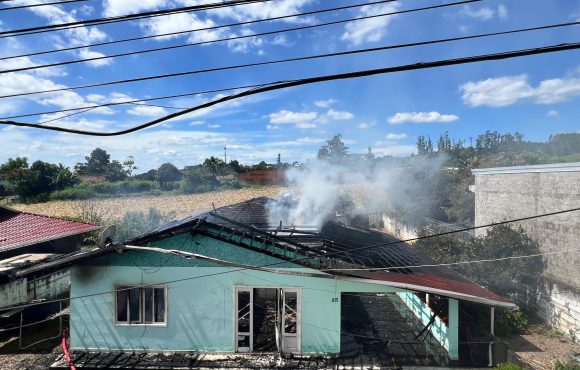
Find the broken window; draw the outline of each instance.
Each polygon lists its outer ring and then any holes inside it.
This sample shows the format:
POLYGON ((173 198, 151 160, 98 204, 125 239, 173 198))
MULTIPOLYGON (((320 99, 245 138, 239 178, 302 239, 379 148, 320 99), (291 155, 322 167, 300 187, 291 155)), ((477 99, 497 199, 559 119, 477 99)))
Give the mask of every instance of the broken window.
POLYGON ((116 293, 115 305, 116 313, 116 323, 128 325, 143 324, 165 324, 166 320, 166 286, 160 286, 144 287, 138 286, 116 286, 116 293))

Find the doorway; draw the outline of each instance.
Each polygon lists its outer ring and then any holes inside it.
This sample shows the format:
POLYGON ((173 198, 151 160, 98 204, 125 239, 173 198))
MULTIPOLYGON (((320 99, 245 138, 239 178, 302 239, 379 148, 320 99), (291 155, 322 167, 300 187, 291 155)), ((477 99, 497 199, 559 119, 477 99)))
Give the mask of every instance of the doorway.
POLYGON ((235 298, 235 336, 236 352, 273 352, 300 353, 300 290, 295 288, 249 287, 236 287, 235 298))

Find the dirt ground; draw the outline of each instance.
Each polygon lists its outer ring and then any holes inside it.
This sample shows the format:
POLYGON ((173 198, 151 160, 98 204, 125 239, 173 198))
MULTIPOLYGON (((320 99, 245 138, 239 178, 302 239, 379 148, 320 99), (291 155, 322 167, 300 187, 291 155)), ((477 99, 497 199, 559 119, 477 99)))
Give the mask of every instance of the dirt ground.
POLYGON ((164 212, 170 213, 177 219, 199 212, 212 209, 212 202, 216 208, 263 196, 277 198, 283 188, 279 186, 261 186, 236 190, 229 190, 186 195, 140 196, 85 200, 53 201, 44 203, 28 204, 14 204, 10 206, 22 211, 56 217, 80 217, 83 212, 97 212, 106 219, 110 220, 122 217, 126 212, 133 211, 147 212, 151 208, 156 208, 164 212))
POLYGON ((560 333, 551 330, 540 324, 531 324, 526 333, 515 337, 507 338, 510 343, 509 345, 516 355, 517 359, 524 365, 532 369, 543 370, 552 370, 558 360, 565 363, 574 356, 580 360, 580 344, 573 342, 560 333))

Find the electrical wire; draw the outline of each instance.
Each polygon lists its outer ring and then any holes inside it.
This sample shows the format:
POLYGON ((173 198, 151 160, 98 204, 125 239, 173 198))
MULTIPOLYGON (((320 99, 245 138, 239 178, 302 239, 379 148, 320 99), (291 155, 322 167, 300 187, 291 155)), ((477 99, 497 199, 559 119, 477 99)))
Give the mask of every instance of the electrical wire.
POLYGON ((522 256, 513 256, 489 259, 473 260, 448 263, 431 264, 415 265, 392 267, 384 268, 386 267, 378 268, 341 268, 323 269, 320 271, 383 271, 391 269, 414 268, 434 267, 445 266, 452 266, 459 265, 480 263, 487 262, 493 262, 517 259, 528 258, 533 258, 537 257, 550 255, 567 253, 574 252, 580 252, 580 248, 578 249, 572 249, 533 254, 522 256))
MULTIPOLYGON (((465 40, 486 37, 502 35, 547 29, 579 25, 580 21, 575 22, 571 22, 555 24, 519 29, 466 36, 428 41, 405 44, 386 46, 388 48, 397 48, 422 45, 432 43, 438 43, 465 40)), ((92 106, 91 107, 105 107, 120 104, 129 104, 147 101, 166 99, 177 97, 181 97, 202 94, 206 92, 197 92, 192 93, 144 99, 134 100, 126 102, 114 103, 110 103, 92 106)), ((71 108, 63 110, 58 110, 19 115, 8 116, 0 118, 1 119, 10 119, 34 116, 37 115, 57 113, 85 109, 90 107, 80 107, 78 108, 71 108)), ((281 31, 274 31, 261 34, 256 34, 242 37, 253 37, 272 33, 283 32, 281 31)), ((182 45, 184 46, 197 45, 207 43, 213 43, 221 40, 215 40, 201 43, 182 45)), ((179 109, 181 108, 167 106, 155 105, 149 105, 153 106, 172 109, 179 109)), ((224 91, 244 88, 247 86, 241 86, 236 88, 222 89, 218 91, 224 91)), ((104 58, 109 58, 114 56, 105 56, 104 58)), ((8 58, 0 58, 0 60, 6 59, 8 58)), ((222 39, 225 40, 233 40, 231 39, 222 39)), ((1 73, 7 71, 0 71, 1 73)))
MULTIPOLYGON (((253 38, 320 27, 339 23, 359 21, 361 19, 355 18, 349 18, 351 19, 312 25, 303 26, 259 33, 218 39, 193 43, 180 44, 162 47, 127 52, 59 62, 49 64, 29 66, 5 70, 0 70, 0 74, 25 71, 81 63, 91 62, 99 60, 116 58, 155 52, 158 52, 183 48, 232 41, 249 38, 253 38)), ((580 21, 575 21, 534 27, 495 32, 465 36, 447 38, 385 46, 357 51, 351 51, 317 55, 318 59, 319 58, 347 55, 351 53, 366 52, 373 52, 394 49, 429 45, 467 40, 512 34, 580 25, 580 21)), ((429 10, 445 6, 454 6, 465 2, 460 2, 431 7, 424 7, 388 13, 384 15, 392 15, 429 10)))
POLYGON ((71 3, 82 2, 91 1, 89 0, 63 0, 65 1, 54 2, 25 5, 15 6, 11 6, 0 8, 0 11, 14 10, 19 9, 24 9, 43 6, 54 5, 59 5, 71 3))
MULTIPOLYGON (((421 46, 453 41, 451 40, 432 40, 430 41, 418 42, 406 44, 401 44, 372 48, 359 49, 341 52, 329 53, 275 60, 234 65, 210 68, 165 74, 140 77, 128 79, 67 87, 0 96, 0 98, 17 97, 48 93, 83 89, 113 85, 177 77, 196 74, 201 74, 213 72, 268 65, 318 59, 382 51, 393 49, 421 46)), ((77 63, 77 61, 70 61, 38 66, 30 66, 0 71, 0 74, 16 72, 64 65, 68 64, 77 63)), ((104 56, 102 57, 89 58, 82 61, 89 61, 99 59, 106 59, 110 57, 104 56)), ((130 52, 128 53, 123 53, 122 56, 134 55, 130 52)), ((420 8, 417 10, 423 10, 428 8, 420 8)), ((417 11, 414 9, 408 11, 417 11)), ((452 3, 455 5, 460 3, 452 3)))
MULTIPOLYGON (((136 37, 123 39, 69 47, 60 49, 55 49, 12 56, 5 57, 1 57, 0 60, 27 57, 74 50, 121 43, 143 40, 160 37, 177 35, 181 34, 212 30, 223 28, 228 28, 245 25, 299 17, 303 16, 350 9, 379 4, 400 1, 398 0, 381 0, 372 2, 352 5, 318 10, 274 17, 260 19, 234 23, 194 29, 136 37)), ((376 17, 387 15, 391 13, 384 13, 371 16, 376 17)), ((361 20, 367 19, 370 17, 365 16, 356 19, 361 20)))
MULTIPOLYGON (((157 97, 141 99, 130 100, 118 102, 114 102, 97 105, 88 106, 58 110, 40 112, 27 114, 4 117, 0 118, 2 120, 26 117, 49 114, 60 113, 82 110, 90 108, 94 108, 107 107, 128 104, 134 104, 142 102, 178 98, 222 92, 239 90, 249 88, 253 88, 267 85, 268 83, 262 83, 260 84, 245 85, 234 87, 208 90, 172 95, 157 97)), ((147 103, 142 105, 148 105, 147 103)))
MULTIPOLYGON (((445 232, 390 242, 382 243, 340 251, 316 254, 305 257, 298 258, 255 266, 257 268, 265 268, 278 265, 309 260, 318 257, 328 257, 356 251, 364 250, 411 242, 419 240, 454 234, 465 231, 487 228, 535 219, 580 211, 580 207, 528 216, 515 219, 507 220, 480 225, 457 230, 453 230, 445 232)), ((112 291, 99 292, 95 293, 72 297, 48 300, 41 302, 34 302, 8 307, 0 308, 0 312, 4 311, 30 307, 46 304, 82 299, 109 294, 113 294, 117 292, 131 289, 130 287, 125 289, 116 289, 112 291)), ((141 287, 152 287, 158 285, 165 285, 215 276, 236 272, 249 270, 246 268, 235 268, 233 269, 207 274, 159 282, 144 285, 141 287)), ((526 256, 520 256, 522 259, 526 256)))
POLYGON ((64 23, 33 27, 9 30, 0 32, 0 38, 11 37, 49 32, 61 30, 66 30, 88 26, 115 23, 139 19, 157 17, 167 15, 189 12, 203 11, 249 4, 269 2, 274 0, 231 0, 224 2, 220 2, 161 10, 145 12, 113 17, 93 19, 64 23))
POLYGON ((465 57, 453 59, 449 59, 374 69, 369 69, 337 74, 318 76, 288 81, 276 82, 239 93, 230 95, 189 108, 127 129, 111 132, 90 131, 52 126, 13 121, 1 120, 0 124, 4 125, 35 128, 39 129, 83 135, 105 137, 122 135, 138 131, 186 114, 226 102, 248 96, 276 90, 329 81, 334 81, 407 71, 427 69, 487 61, 503 60, 514 58, 580 49, 580 42, 576 42, 542 47, 465 57))

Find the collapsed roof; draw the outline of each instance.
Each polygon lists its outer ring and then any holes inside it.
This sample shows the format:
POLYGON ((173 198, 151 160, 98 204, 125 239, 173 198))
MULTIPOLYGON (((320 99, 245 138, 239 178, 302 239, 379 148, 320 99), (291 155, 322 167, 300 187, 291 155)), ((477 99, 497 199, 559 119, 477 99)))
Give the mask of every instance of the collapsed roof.
POLYGON ((514 307, 509 301, 467 279, 449 268, 440 266, 423 266, 436 264, 433 260, 391 235, 367 229, 356 228, 347 226, 338 219, 328 219, 318 228, 306 226, 298 227, 272 224, 268 217, 268 208, 275 200, 265 197, 261 197, 161 225, 148 233, 126 242, 133 245, 142 245, 186 232, 203 235, 266 254, 332 275, 336 278, 391 286, 409 290, 424 292, 496 306, 514 307))

